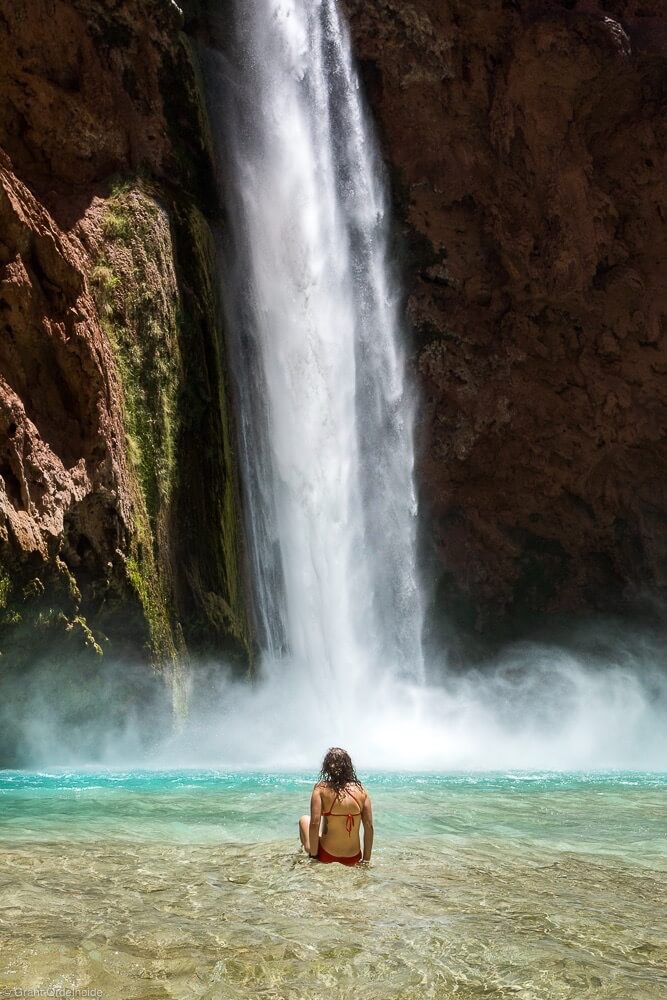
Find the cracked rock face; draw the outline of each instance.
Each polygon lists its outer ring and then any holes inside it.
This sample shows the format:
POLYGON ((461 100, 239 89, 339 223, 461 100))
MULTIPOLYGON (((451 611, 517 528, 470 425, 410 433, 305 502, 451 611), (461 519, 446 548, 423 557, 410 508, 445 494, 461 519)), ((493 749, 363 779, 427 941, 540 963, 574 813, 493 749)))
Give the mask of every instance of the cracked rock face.
POLYGON ((247 667, 250 641, 239 579, 234 469, 216 303, 212 285, 213 243, 205 211, 215 215, 210 152, 194 63, 180 6, 163 0, 36 0, 7 5, 0 15, 0 577, 0 677, 27 669, 46 647, 56 663, 56 643, 62 639, 65 660, 78 651, 89 667, 103 650, 112 656, 173 666, 184 649, 222 648, 242 668, 247 667))
MULTIPOLYGON (((393 183, 397 215, 402 224, 408 313, 414 333, 413 360, 422 398, 418 474, 430 542, 441 572, 435 614, 456 608, 476 628, 522 616, 627 609, 644 596, 661 601, 667 589, 667 488, 665 484, 667 381, 667 235, 667 12, 653 0, 343 0, 393 183)), ((205 143, 178 51, 181 10, 161 1, 99 4, 99 0, 37 0, 7 6, 0 17, 0 279, 0 570, 10 568, 15 587, 37 594, 49 573, 60 581, 67 616, 77 615, 79 586, 97 608, 114 576, 120 594, 132 515, 122 396, 90 282, 96 255, 95 206, 114 176, 148 172, 178 201, 184 241, 190 241, 181 187, 205 204, 205 143)), ((203 326, 182 356, 196 359, 184 378, 195 399, 206 399, 208 334, 203 326)), ((199 605, 219 593, 222 559, 197 552, 195 569, 206 568, 199 605)), ((201 471, 194 457, 191 480, 201 482, 200 523, 218 523, 209 503, 214 469, 201 471)), ((188 308, 196 323, 201 296, 192 292, 188 308)), ((185 609, 196 606, 182 572, 185 609)))
POLYGON ((3 99, 0 120, 0 569, 9 578, 11 610, 3 624, 58 614, 64 622, 81 613, 81 590, 87 614, 109 605, 107 598, 116 597, 122 625, 136 600, 128 589, 124 562, 134 526, 121 388, 114 360, 91 290, 90 276, 97 252, 83 223, 97 192, 106 189, 110 175, 141 169, 159 171, 169 159, 170 150, 159 87, 163 55, 178 31, 179 17, 160 4, 148 3, 140 25, 135 4, 105 6, 90 0, 71 2, 36 0, 34 4, 10 4, 0 17, 0 93, 3 99))
POLYGON ((667 591, 667 203, 667 13, 662 4, 627 0, 568 0, 548 2, 484 0, 346 0, 356 49, 390 169, 408 257, 408 312, 415 334, 414 360, 423 402, 418 477, 441 574, 437 613, 458 602, 475 627, 541 614, 627 610, 647 596, 661 603, 667 591))
POLYGON ((84 273, 85 256, 75 237, 61 232, 46 210, 12 172, 8 158, 0 153, 0 478, 0 538, 24 564, 36 566, 58 558, 69 549, 95 548, 99 559, 110 560, 119 546, 130 510, 118 392, 108 346, 101 332, 84 273))

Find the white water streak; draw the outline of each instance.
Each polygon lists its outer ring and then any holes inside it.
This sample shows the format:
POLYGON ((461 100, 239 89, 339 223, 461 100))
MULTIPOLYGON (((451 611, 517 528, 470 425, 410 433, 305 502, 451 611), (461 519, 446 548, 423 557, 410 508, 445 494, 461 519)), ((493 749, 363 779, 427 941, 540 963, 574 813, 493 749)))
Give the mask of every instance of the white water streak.
POLYGON ((415 561, 416 506, 412 474, 412 406, 405 384, 397 292, 387 261, 388 220, 381 169, 363 108, 347 37, 333 0, 237 0, 224 54, 211 57, 210 86, 224 96, 219 125, 229 223, 227 288, 241 423, 247 524, 259 626, 267 654, 273 661, 283 652, 320 690, 348 691, 378 672, 420 678, 422 612, 415 561))

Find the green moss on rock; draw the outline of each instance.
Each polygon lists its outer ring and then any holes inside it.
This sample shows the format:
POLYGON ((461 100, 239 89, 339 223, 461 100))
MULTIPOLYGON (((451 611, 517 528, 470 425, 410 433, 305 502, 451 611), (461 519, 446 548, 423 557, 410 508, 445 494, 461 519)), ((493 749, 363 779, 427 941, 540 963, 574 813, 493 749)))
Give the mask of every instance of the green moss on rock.
POLYGON ((133 479, 133 536, 125 563, 128 583, 139 601, 150 632, 151 649, 156 662, 176 664, 186 646, 198 652, 223 653, 248 664, 251 654, 251 641, 238 565, 241 546, 234 465, 215 279, 215 249, 208 222, 193 202, 180 194, 161 201, 157 189, 143 180, 116 186, 109 195, 102 224, 105 239, 91 278, 104 328, 113 350, 122 387, 127 456, 133 479))
POLYGON ((101 225, 106 238, 102 254, 91 274, 103 326, 113 349, 122 387, 126 448, 132 479, 133 505, 133 536, 125 564, 128 582, 140 602, 150 633, 151 649, 157 663, 174 662, 177 657, 170 583, 172 576, 170 541, 173 499, 177 480, 175 450, 179 432, 178 399, 182 378, 178 331, 179 296, 174 266, 168 214, 149 185, 139 181, 132 186, 126 182, 112 189, 101 225))
POLYGON ((131 556, 127 561, 127 574, 144 610, 150 631, 153 651, 161 662, 177 659, 177 652, 169 609, 168 596, 162 591, 158 574, 154 571, 154 567, 147 567, 144 559, 131 556))
POLYGON ((10 577, 4 568, 0 568, 0 609, 6 608, 7 604, 7 600, 12 586, 10 577))
POLYGON ((239 566, 242 543, 223 339, 223 327, 215 277, 216 259, 215 246, 207 220, 193 203, 177 202, 172 219, 177 266, 183 291, 181 325, 184 384, 182 436, 179 458, 182 482, 188 486, 178 497, 179 558, 188 568, 188 588, 181 596, 187 610, 183 622, 187 644, 208 652, 221 651, 247 665, 252 663, 252 642, 239 566), (192 441, 198 441, 199 448, 192 448, 192 441))

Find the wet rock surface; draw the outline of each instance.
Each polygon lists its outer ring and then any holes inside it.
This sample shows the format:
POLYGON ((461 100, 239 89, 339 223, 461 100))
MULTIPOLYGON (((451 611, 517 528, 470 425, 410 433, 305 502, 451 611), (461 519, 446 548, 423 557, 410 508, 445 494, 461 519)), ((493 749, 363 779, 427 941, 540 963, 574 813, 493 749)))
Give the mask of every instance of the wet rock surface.
MULTIPOLYGON (((455 616, 476 631, 529 618, 648 607, 658 617, 667 585, 666 383, 667 17, 661 4, 631 0, 479 0, 345 0, 361 70, 391 173, 413 339, 411 353, 422 402, 418 472, 427 546, 437 565, 434 617, 455 616)), ((243 659, 248 649, 223 357, 217 336, 207 213, 214 211, 212 171, 198 85, 182 27, 197 30, 197 3, 184 17, 175 3, 37 0, 5 5, 0 18, 0 596, 5 664, 30 662, 26 632, 64 637, 66 650, 95 658, 108 641, 118 655, 220 647, 243 659), (127 396, 132 393, 178 410, 166 424, 181 477, 156 490, 156 468, 140 468, 128 430, 127 396), (131 224, 133 203, 155 206, 161 250, 174 261, 148 291, 156 308, 131 308, 121 294, 125 267, 153 274, 131 224), (123 384, 156 316, 169 317, 169 385, 123 384)))
POLYGON ((240 545, 235 514, 235 482, 215 297, 211 284, 212 239, 204 212, 215 214, 205 120, 181 10, 172 2, 23 1, 4 7, 0 17, 0 646, 4 673, 29 666, 38 648, 93 663, 100 654, 168 663, 190 650, 215 647, 247 662, 249 638, 237 566, 240 545), (148 414, 140 427, 135 418, 138 405, 148 414))

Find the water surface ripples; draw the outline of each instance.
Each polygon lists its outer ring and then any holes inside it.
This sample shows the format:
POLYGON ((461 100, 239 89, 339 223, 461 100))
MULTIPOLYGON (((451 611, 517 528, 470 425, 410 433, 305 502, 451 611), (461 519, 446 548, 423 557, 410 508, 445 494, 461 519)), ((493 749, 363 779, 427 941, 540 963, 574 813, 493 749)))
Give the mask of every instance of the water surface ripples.
POLYGON ((574 774, 512 773, 442 775, 377 773, 366 775, 376 810, 376 847, 371 868, 351 870, 309 862, 298 849, 295 819, 306 810, 312 778, 309 774, 232 773, 212 770, 150 771, 52 771, 37 773, 0 771, 0 988, 101 988, 107 998, 340 998, 352 995, 367 1000, 508 997, 536 1000, 594 997, 603 1000, 656 1000, 667 995, 667 856, 665 802, 667 775, 651 773, 574 774))

